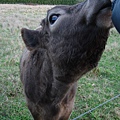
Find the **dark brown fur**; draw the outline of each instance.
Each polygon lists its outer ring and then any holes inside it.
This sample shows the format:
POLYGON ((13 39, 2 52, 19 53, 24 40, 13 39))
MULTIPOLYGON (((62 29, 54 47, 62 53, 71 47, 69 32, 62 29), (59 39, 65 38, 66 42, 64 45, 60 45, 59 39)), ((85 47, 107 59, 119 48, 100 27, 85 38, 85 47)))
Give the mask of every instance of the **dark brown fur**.
POLYGON ((42 20, 40 29, 34 30, 22 29, 22 36, 27 48, 24 51, 21 60, 20 66, 21 80, 23 84, 27 102, 28 107, 34 119, 35 120, 68 120, 74 105, 74 101, 78 79, 83 75, 92 69, 97 66, 98 63, 105 48, 109 32, 111 25, 111 17, 110 4, 111 4, 109 0, 85 0, 87 1, 71 6, 57 6, 48 11, 46 18, 42 20), (54 15, 59 14, 59 16, 55 23, 51 24, 50 22, 51 16, 54 15))

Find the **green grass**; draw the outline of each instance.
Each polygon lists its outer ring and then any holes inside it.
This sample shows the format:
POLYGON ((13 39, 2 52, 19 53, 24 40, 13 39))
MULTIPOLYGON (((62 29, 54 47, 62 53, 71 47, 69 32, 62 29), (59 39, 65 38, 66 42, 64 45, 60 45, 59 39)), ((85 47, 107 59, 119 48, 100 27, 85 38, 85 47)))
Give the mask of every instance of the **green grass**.
MULTIPOLYGON (((34 30, 39 24, 40 20, 44 17, 46 13, 45 11, 51 7, 47 6, 32 6, 12 5, 0 5, 0 120, 33 120, 27 108, 23 92, 22 85, 20 81, 19 70, 19 62, 20 58, 24 45, 21 38, 20 31, 21 27, 28 27, 34 30)), ((93 108, 111 98, 119 94, 120 94, 120 36, 115 29, 111 29, 110 36, 107 44, 106 49, 97 68, 87 74, 80 79, 78 83, 78 89, 76 97, 75 106, 70 119, 72 119, 85 112, 93 108)), ((82 117, 81 120, 120 120, 120 98, 119 98, 112 101, 90 113, 82 117)))
MULTIPOLYGON (((11 4, 18 3, 31 4, 53 4, 51 5, 56 4, 75 4, 78 0, 5 0, 1 0, 0 3, 7 3, 11 4)), ((79 0, 79 1, 83 1, 81 0, 79 0)))

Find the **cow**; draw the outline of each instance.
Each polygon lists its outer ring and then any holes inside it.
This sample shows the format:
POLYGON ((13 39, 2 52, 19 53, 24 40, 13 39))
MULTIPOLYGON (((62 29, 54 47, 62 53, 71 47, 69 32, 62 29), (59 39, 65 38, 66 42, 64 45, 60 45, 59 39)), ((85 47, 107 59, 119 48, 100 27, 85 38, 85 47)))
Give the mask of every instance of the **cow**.
POLYGON ((111 15, 111 4, 110 0, 87 0, 74 5, 64 5, 56 6, 51 9, 47 11, 47 16, 42 20, 40 25, 38 29, 34 30, 27 29, 23 27, 21 31, 22 38, 26 46, 21 58, 20 63, 20 77, 23 84, 24 91, 28 107, 34 119, 35 120, 68 120, 74 106, 74 103, 77 86, 77 81, 85 74, 97 66, 103 52, 109 36, 109 31, 112 26, 111 15))

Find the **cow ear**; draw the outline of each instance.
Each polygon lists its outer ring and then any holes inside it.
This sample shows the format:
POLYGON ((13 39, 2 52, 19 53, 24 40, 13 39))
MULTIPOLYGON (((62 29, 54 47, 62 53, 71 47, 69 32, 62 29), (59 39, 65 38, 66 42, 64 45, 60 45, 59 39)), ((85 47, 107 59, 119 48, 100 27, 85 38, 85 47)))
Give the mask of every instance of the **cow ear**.
POLYGON ((31 30, 24 28, 21 30, 21 34, 24 42, 28 50, 30 50, 30 51, 36 48, 39 44, 39 39, 38 41, 39 37, 39 31, 35 30, 31 30))

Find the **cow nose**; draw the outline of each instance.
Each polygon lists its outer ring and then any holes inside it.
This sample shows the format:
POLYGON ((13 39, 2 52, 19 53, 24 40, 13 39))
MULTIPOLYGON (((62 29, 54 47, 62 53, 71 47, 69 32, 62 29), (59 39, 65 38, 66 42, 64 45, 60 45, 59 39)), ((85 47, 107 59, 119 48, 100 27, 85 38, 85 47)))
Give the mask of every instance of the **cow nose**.
POLYGON ((87 0, 86 5, 86 7, 89 9, 87 10, 92 9, 96 11, 100 9, 101 9, 101 7, 106 5, 111 4, 111 0, 87 0), (91 7, 91 8, 90 9, 90 7, 91 7))
POLYGON ((111 1, 109 0, 87 0, 83 7, 83 8, 85 12, 86 19, 86 23, 89 24, 94 21, 95 17, 101 9, 105 8, 106 7, 111 6, 111 1))
POLYGON ((112 0, 87 0, 83 2, 73 6, 73 10, 74 8, 76 12, 81 10, 82 7, 84 10, 84 11, 93 12, 98 12, 99 10, 100 9, 104 6, 109 4, 110 5, 111 5, 111 1, 114 1, 112 0), (85 9, 86 9, 86 10, 85 11, 85 9))

